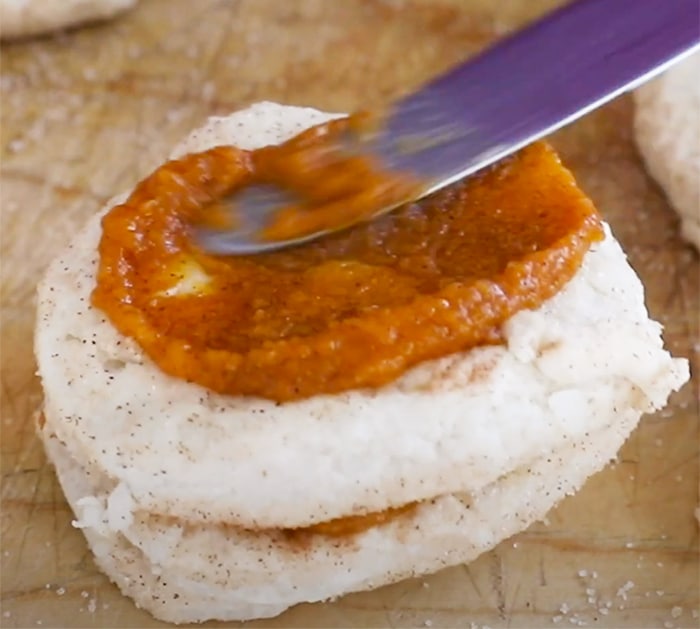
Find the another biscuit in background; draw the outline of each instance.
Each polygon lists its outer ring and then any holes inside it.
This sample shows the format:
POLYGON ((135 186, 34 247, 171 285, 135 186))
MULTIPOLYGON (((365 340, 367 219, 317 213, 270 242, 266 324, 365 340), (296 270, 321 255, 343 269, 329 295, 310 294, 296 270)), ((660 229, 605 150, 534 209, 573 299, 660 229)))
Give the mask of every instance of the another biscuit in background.
POLYGON ((700 53, 696 53, 656 79, 644 85, 634 93, 635 106, 635 137, 648 171, 663 189, 673 207, 682 219, 682 236, 700 250, 700 79, 700 53))
POLYGON ((136 4, 137 0, 0 0, 0 39, 7 40, 44 34, 53 31, 71 27, 89 22, 107 19, 132 7, 136 4))

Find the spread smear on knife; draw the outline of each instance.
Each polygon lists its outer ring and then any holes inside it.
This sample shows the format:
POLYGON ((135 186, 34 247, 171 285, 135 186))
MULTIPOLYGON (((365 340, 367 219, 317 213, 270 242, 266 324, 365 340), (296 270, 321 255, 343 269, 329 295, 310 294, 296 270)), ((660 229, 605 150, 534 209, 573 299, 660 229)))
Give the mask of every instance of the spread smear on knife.
MULTIPOLYGON (((565 494, 575 491, 614 455, 644 413, 658 409, 688 378, 687 361, 672 358, 663 348, 660 325, 648 319, 641 285, 606 224, 559 291, 506 317, 494 339, 414 362, 377 386, 348 387, 279 401, 272 397, 221 392, 167 373, 134 339, 122 334, 103 310, 90 305, 100 261, 97 252, 106 211, 129 198, 124 194, 91 220, 53 264, 40 285, 36 350, 45 396, 39 430, 72 508, 101 569, 130 597, 159 618, 175 622, 270 617, 299 602, 323 600, 468 561, 546 514, 565 494), (382 513, 392 508, 400 513, 337 537, 318 527, 335 520, 382 513)), ((313 110, 262 103, 230 116, 213 119, 179 146, 172 157, 229 144, 244 150, 284 141, 304 129, 335 117, 313 110)), ((520 188, 524 203, 546 207, 552 193, 533 171, 531 187, 520 188)), ((192 273, 195 295, 207 295, 213 275, 192 273)), ((570 177, 559 164, 548 173, 553 177, 570 177)), ((186 261, 178 282, 190 277, 186 261)), ((583 198, 569 179, 573 198, 583 198)))

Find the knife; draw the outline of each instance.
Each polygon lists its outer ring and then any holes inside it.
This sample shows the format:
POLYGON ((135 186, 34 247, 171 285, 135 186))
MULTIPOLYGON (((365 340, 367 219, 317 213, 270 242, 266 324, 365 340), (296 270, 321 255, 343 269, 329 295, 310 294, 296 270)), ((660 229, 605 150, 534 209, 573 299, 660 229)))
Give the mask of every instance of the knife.
MULTIPOLYGON (((393 104, 368 148, 392 169, 417 175, 425 184, 423 197, 489 165, 582 116, 645 81, 700 48, 700 0, 575 0, 519 31, 498 41, 495 45, 393 104)), ((245 216, 247 228, 228 231, 205 231, 199 234, 200 243, 211 252, 226 254, 254 253, 299 243, 324 235, 321 231, 288 241, 261 242, 253 235, 278 207, 290 200, 282 190, 259 187, 236 196, 239 213, 245 216)))
POLYGON ((573 121, 614 98, 648 80, 685 56, 700 48, 700 2, 696 0, 576 0, 511 36, 396 103, 380 136, 379 151, 393 167, 415 173, 431 181, 426 195, 483 168, 573 121), (424 149, 409 154, 401 151, 401 147, 414 143, 424 149))

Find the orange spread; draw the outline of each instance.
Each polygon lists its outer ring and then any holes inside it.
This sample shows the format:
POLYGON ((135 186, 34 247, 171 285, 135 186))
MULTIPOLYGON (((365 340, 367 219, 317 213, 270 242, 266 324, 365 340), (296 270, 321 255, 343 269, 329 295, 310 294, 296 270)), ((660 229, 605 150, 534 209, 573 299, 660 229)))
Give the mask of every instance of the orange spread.
POLYGON ((313 535, 322 535, 330 537, 343 537, 359 533, 373 527, 386 524, 406 514, 412 513, 419 504, 412 502, 400 507, 391 508, 378 512, 374 512, 362 515, 343 517, 296 529, 283 529, 284 534, 291 540, 296 540, 313 535))
MULTIPOLYGON (((104 218, 93 304, 104 311, 120 333, 134 338, 163 371, 222 393, 259 396, 280 401, 386 384, 420 362, 483 344, 500 342, 500 325, 520 309, 536 307, 559 291, 576 272, 591 243, 602 238, 602 225, 594 208, 548 146, 540 142, 449 190, 373 221, 299 247, 256 256, 223 258, 207 255, 192 244, 191 229, 221 197, 251 183, 274 178, 292 186, 305 198, 312 198, 315 185, 331 186, 352 180, 381 195, 383 179, 360 161, 325 162, 321 181, 307 169, 316 164, 317 146, 334 129, 344 130, 341 122, 320 126, 279 147, 250 152, 223 146, 166 163, 138 185, 126 202, 111 209, 104 218), (284 161, 288 149, 295 159, 284 161)), ((287 214, 283 226, 295 223, 295 213, 314 221, 303 207, 287 214)), ((372 205, 372 193, 354 207, 358 212, 372 205)))
POLYGON ((360 153, 356 138, 366 131, 370 123, 366 116, 358 115, 313 127, 279 146, 269 146, 253 152, 254 180, 277 185, 296 194, 300 202, 275 212, 270 223, 264 226, 259 235, 262 241, 281 241, 357 223, 374 216, 379 209, 393 206, 418 196, 422 184, 406 175, 387 171, 370 155, 360 153))

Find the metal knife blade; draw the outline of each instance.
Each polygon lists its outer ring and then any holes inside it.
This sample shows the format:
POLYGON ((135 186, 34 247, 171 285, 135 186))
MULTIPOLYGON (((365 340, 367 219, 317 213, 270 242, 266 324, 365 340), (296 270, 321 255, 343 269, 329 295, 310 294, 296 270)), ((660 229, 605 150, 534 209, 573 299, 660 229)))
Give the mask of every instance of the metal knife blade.
POLYGON ((700 2, 696 0, 576 0, 516 33, 433 81, 418 91, 395 103, 376 142, 377 150, 391 167, 412 172, 430 182, 426 194, 467 176, 563 126, 650 78, 700 47, 700 2), (417 151, 406 150, 406 146, 417 146, 417 151))
MULTIPOLYGON (((654 76, 678 60, 700 48, 700 0, 575 0, 510 36, 392 105, 380 128, 359 148, 379 156, 387 168, 414 174, 418 180, 426 182, 422 197, 465 177, 561 127, 654 76)), ((328 233, 323 231, 284 241, 262 242, 255 235, 284 201, 279 191, 245 190, 238 194, 239 208, 245 227, 226 231, 200 230, 199 241, 205 249, 218 254, 251 254, 299 244, 328 233)), ((376 213, 381 214, 394 208, 386 206, 376 213)))

